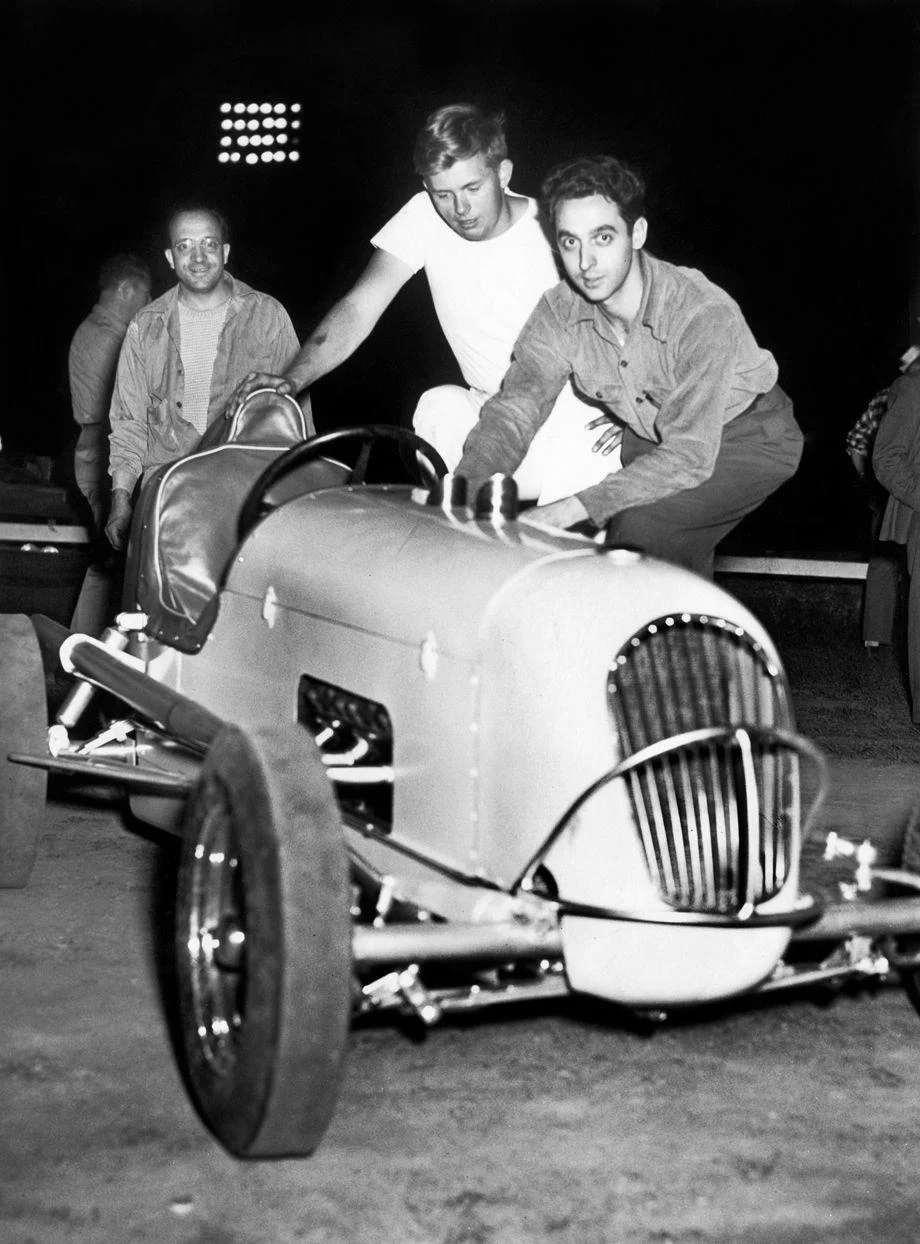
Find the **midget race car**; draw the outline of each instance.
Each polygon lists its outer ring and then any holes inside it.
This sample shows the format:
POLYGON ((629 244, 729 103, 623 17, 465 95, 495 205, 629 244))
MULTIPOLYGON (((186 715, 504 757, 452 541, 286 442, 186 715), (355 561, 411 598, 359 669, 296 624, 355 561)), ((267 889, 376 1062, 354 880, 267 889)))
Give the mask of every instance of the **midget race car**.
POLYGON ((35 855, 49 771, 123 784, 136 818, 182 837, 175 922, 175 958, 184 1078, 205 1123, 232 1154, 256 1157, 310 1154, 334 1113, 350 1025, 359 1017, 392 1010, 426 1027, 448 1014, 504 1003, 582 995, 645 1015, 816 981, 883 977, 898 970, 916 1001, 920 974, 920 852, 911 817, 886 856, 870 843, 836 838, 829 853, 853 864, 844 892, 812 893, 801 881, 802 848, 828 783, 823 755, 798 733, 781 658, 756 616, 714 583, 637 551, 519 521, 513 480, 496 476, 472 497, 425 442, 407 430, 373 425, 309 438, 296 401, 264 389, 210 431, 195 454, 155 471, 143 490, 130 535, 124 609, 101 637, 73 634, 44 618, 1 618, 0 885, 25 886, 35 855), (41 652, 51 647, 75 681, 48 727, 41 652), (367 483, 368 458, 386 454, 420 474, 416 483, 367 483))

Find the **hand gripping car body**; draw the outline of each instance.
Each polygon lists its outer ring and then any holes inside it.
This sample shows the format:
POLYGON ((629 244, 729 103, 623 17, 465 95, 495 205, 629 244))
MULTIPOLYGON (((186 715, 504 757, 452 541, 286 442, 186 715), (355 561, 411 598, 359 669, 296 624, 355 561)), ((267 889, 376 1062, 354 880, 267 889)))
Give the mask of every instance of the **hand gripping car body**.
MULTIPOLYGON (((77 679, 45 741, 44 695, 35 630, 27 618, 4 618, 0 662, 20 672, 6 707, 0 837, 0 881, 25 885, 33 856, 48 769, 122 782, 138 818, 182 835, 175 945, 186 1076, 202 1118, 231 1153, 252 1156, 307 1154, 318 1144, 334 1110, 349 1026, 356 1015, 396 1008, 429 1025, 451 1011, 577 992, 647 1013, 823 978, 882 973, 898 963, 916 991, 910 933, 920 933, 920 904, 914 897, 878 897, 872 854, 859 854, 854 891, 873 896, 826 909, 800 888, 803 788, 821 793, 823 758, 796 730, 782 661, 757 618, 717 586, 669 563, 516 521, 512 481, 498 479, 471 503, 425 442, 403 430, 374 426, 304 440, 300 409, 291 399, 260 391, 193 456, 160 470, 146 487, 131 536, 128 609, 101 638, 56 633, 62 663, 77 679), (381 443, 421 462, 426 487, 364 483, 367 455, 381 443), (81 736, 94 688, 125 708, 81 736), (334 457, 351 441, 362 448, 355 468, 334 457)), ((902 868, 886 874, 911 894, 917 879, 902 868)), ((35 620, 46 644, 55 627, 35 620)))

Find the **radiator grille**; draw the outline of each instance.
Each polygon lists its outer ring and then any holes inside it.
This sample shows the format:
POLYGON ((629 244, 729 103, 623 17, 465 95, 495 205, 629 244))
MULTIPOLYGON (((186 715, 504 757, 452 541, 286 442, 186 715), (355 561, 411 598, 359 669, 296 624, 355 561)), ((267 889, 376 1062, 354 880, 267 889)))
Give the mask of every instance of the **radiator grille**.
MULTIPOLYGON (((786 881, 798 832, 798 762, 795 754, 783 746, 761 740, 752 728, 752 736, 692 744, 641 765, 627 775, 629 795, 650 874, 664 900, 682 910, 733 915, 776 894, 786 881)), ((706 615, 682 614, 660 618, 633 636, 613 660, 608 681, 608 698, 625 758, 650 745, 688 731, 710 727, 764 727, 787 730, 793 726, 784 677, 759 644, 740 627, 706 615)))

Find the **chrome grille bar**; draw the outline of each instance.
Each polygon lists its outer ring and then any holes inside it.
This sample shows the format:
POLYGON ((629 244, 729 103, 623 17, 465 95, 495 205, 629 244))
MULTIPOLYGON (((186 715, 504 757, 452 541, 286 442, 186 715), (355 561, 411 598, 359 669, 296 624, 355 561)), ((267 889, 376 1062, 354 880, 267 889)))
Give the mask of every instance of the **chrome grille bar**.
POLYGON ((679 614, 656 619, 628 641, 612 663, 607 693, 625 759, 676 735, 711 728, 728 728, 732 735, 668 751, 629 771, 628 791, 649 871, 663 899, 682 910, 730 914, 752 907, 777 893, 787 879, 793 836, 798 834, 798 760, 794 752, 765 740, 756 728, 788 730, 792 725, 784 677, 761 646, 739 626, 707 615, 679 614))

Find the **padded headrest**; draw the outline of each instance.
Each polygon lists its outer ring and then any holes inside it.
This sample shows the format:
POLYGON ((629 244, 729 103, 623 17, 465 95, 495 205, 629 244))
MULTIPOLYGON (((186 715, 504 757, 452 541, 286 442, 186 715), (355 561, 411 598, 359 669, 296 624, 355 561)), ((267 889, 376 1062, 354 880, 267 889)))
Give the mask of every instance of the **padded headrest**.
POLYGON ((305 416, 299 404, 294 398, 271 389, 259 389, 250 395, 231 421, 225 415, 217 419, 208 427, 196 449, 196 453, 229 443, 259 447, 287 448, 305 439, 310 434, 305 416))

